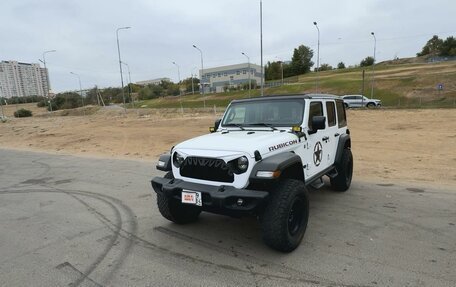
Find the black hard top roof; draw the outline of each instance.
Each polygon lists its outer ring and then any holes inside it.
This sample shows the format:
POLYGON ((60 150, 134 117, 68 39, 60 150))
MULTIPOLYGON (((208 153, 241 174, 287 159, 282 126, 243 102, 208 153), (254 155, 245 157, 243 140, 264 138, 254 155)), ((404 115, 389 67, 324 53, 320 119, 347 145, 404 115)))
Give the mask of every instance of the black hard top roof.
POLYGON ((282 95, 270 95, 244 99, 239 99, 231 101, 234 102, 239 102, 254 101, 258 101, 276 99, 300 99, 298 98, 305 99, 342 99, 338 96, 329 94, 286 94, 282 95))

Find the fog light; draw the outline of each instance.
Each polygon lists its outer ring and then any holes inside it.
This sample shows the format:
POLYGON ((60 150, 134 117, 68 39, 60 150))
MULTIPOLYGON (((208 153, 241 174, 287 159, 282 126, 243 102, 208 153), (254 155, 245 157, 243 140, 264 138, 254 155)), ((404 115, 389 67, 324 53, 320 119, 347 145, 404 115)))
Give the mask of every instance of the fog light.
POLYGON ((165 162, 161 161, 159 161, 158 164, 159 167, 164 167, 165 166, 165 162))
POLYGON ((237 203, 238 206, 242 206, 243 204, 243 199, 242 198, 238 198, 237 203))

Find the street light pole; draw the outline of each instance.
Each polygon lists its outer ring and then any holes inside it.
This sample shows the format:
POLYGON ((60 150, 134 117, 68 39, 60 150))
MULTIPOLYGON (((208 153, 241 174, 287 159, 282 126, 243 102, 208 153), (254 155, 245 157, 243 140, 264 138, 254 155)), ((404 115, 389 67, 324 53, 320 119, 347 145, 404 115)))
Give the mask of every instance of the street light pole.
POLYGON ((180 74, 180 66, 175 62, 171 62, 177 67, 178 73, 178 83, 182 82, 181 81, 180 74))
POLYGON ((372 78, 371 95, 371 99, 373 98, 374 94, 374 69, 376 58, 376 37, 374 32, 371 32, 372 37, 373 35, 374 41, 374 52, 373 56, 372 73, 372 78))
POLYGON ((201 56, 201 75, 200 80, 201 92, 203 96, 204 94, 204 82, 203 84, 204 71, 203 54, 202 50, 200 49, 195 45, 192 46, 199 51, 201 56))
POLYGON ((284 79, 283 66, 283 60, 281 58, 277 57, 276 57, 279 61, 279 62, 281 65, 281 84, 283 87, 284 83, 284 79))
POLYGON ((45 91, 45 97, 48 98, 49 102, 50 113, 51 111, 52 113, 52 109, 51 100, 49 97, 50 84, 49 75, 46 64, 46 57, 45 57, 47 53, 57 52, 55 51, 57 50, 46 50, 48 51, 44 51, 42 55, 43 57, 43 62, 47 78, 47 86, 45 91))
POLYGON ((82 88, 80 75, 73 72, 71 72, 69 73, 74 75, 78 78, 79 84, 79 88, 82 104, 82 106, 84 114, 85 116, 84 105, 84 98, 82 92, 82 88))
POLYGON ((122 69, 121 62, 122 64, 121 58, 119 40, 119 31, 122 30, 126 29, 130 29, 132 27, 119 27, 121 28, 117 28, 116 33, 117 42, 118 54, 119 65, 120 71, 121 81, 122 95, 124 108, 125 114, 126 112, 126 106, 124 90, 123 78, 122 69))
POLYGON ((251 95, 251 72, 250 59, 248 55, 246 55, 243 51, 242 54, 243 55, 247 58, 248 62, 248 74, 249 88, 249 92, 248 94, 250 98, 251 95))
POLYGON ((172 63, 177 67, 178 75, 178 81, 179 93, 181 96, 181 91, 180 84, 181 80, 180 75, 180 69, 179 65, 175 62, 173 61, 172 63))
POLYGON ((317 51, 317 70, 316 87, 316 93, 318 93, 319 89, 318 90, 319 82, 319 71, 320 57, 319 53, 320 45, 320 32, 319 28, 317 24, 317 22, 313 22, 317 30, 318 34, 317 51))
POLYGON ((261 59, 261 96, 264 96, 264 77, 263 58, 263 23, 262 0, 260 0, 260 41, 261 59))
MULTIPOLYGON (((128 75, 129 82, 128 87, 128 95, 130 99, 132 102, 133 104, 133 100, 131 96, 131 75, 130 71, 129 66, 128 64, 122 61, 122 65, 123 64, 127 67, 128 75)), ((134 104, 133 105, 134 107, 134 104)))
POLYGON ((193 70, 198 68, 194 67, 192 70, 191 78, 192 84, 192 94, 194 94, 194 75, 197 75, 193 73, 195 71, 193 70))

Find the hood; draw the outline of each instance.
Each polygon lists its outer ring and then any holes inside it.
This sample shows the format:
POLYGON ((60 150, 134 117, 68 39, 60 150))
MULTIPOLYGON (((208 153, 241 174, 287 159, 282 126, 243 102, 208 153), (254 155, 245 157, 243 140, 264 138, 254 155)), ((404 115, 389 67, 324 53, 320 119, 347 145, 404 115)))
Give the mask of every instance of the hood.
POLYGON ((218 132, 201 136, 188 140, 176 145, 175 149, 183 150, 218 151, 241 152, 247 153, 252 157, 254 157, 254 153, 257 149, 262 155, 272 152, 285 149, 299 143, 298 137, 294 134, 287 132, 264 130, 256 131, 247 130, 245 131, 231 130, 227 133, 218 132))

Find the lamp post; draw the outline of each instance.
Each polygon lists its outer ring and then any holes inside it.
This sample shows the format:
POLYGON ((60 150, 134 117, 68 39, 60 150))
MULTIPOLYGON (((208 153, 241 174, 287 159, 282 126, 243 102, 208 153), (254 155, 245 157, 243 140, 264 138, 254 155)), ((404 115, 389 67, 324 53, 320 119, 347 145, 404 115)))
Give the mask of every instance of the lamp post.
POLYGON ((248 76, 249 88, 249 92, 248 94, 250 98, 251 92, 251 72, 250 59, 248 55, 246 55, 243 51, 242 54, 243 55, 247 58, 248 62, 248 76))
POLYGON ((372 72, 371 95, 371 99, 373 98, 374 94, 374 69, 376 58, 376 37, 374 32, 371 32, 372 37, 373 35, 374 41, 374 50, 373 57, 372 72))
POLYGON ((131 96, 131 75, 130 71, 129 66, 128 64, 122 61, 122 65, 123 64, 127 67, 128 75, 129 82, 128 87, 128 95, 133 104, 134 107, 134 105, 133 100, 131 96))
POLYGON ((283 87, 284 83, 284 77, 283 64, 283 60, 281 58, 277 57, 276 57, 279 61, 279 62, 281 65, 281 84, 283 87))
POLYGON ((49 102, 50 113, 51 111, 52 113, 52 109, 51 100, 49 97, 50 84, 49 75, 46 64, 46 54, 49 53, 56 52, 56 50, 46 50, 48 51, 44 51, 42 55, 43 57, 43 62, 45 70, 47 77, 47 86, 45 91, 45 97, 48 98, 49 102))
POLYGON ((192 86, 192 94, 194 94, 194 75, 197 75, 193 73, 196 68, 197 70, 197 67, 194 67, 192 70, 191 78, 192 86))
POLYGON ((319 28, 317 24, 317 22, 313 22, 316 28, 318 33, 317 50, 317 70, 316 87, 316 93, 318 93, 319 79, 319 71, 320 57, 319 53, 320 43, 320 32, 319 28))
POLYGON ((262 4, 262 0, 260 0, 260 45, 261 63, 261 96, 264 96, 264 76, 263 57, 263 27, 262 4))
POLYGON ((177 67, 178 75, 178 83, 182 82, 181 81, 180 74, 180 67, 177 63, 173 61, 172 63, 177 67))
POLYGON ((119 27, 121 28, 117 28, 116 33, 117 42, 118 54, 119 65, 121 80, 122 95, 124 108, 125 114, 126 112, 126 108, 125 103, 126 105, 125 98, 124 89, 123 78, 122 69, 121 62, 122 64, 121 58, 119 40, 119 31, 122 30, 129 29, 132 27, 119 27))
MULTIPOLYGON (((82 108, 85 108, 84 107, 84 98, 82 92, 82 88, 80 75, 73 72, 71 72, 69 73, 77 77, 79 82, 79 88, 82 104, 82 108)), ((84 113, 85 116, 85 112, 84 109, 83 109, 84 113)))
POLYGON ((175 62, 173 61, 172 63, 177 67, 178 75, 178 81, 179 93, 181 96, 181 91, 180 84, 181 80, 180 75, 180 69, 179 65, 175 62))
POLYGON ((203 96, 204 94, 204 82, 203 84, 204 71, 203 54, 202 50, 195 45, 192 46, 199 51, 201 56, 201 75, 200 80, 201 92, 203 96))

